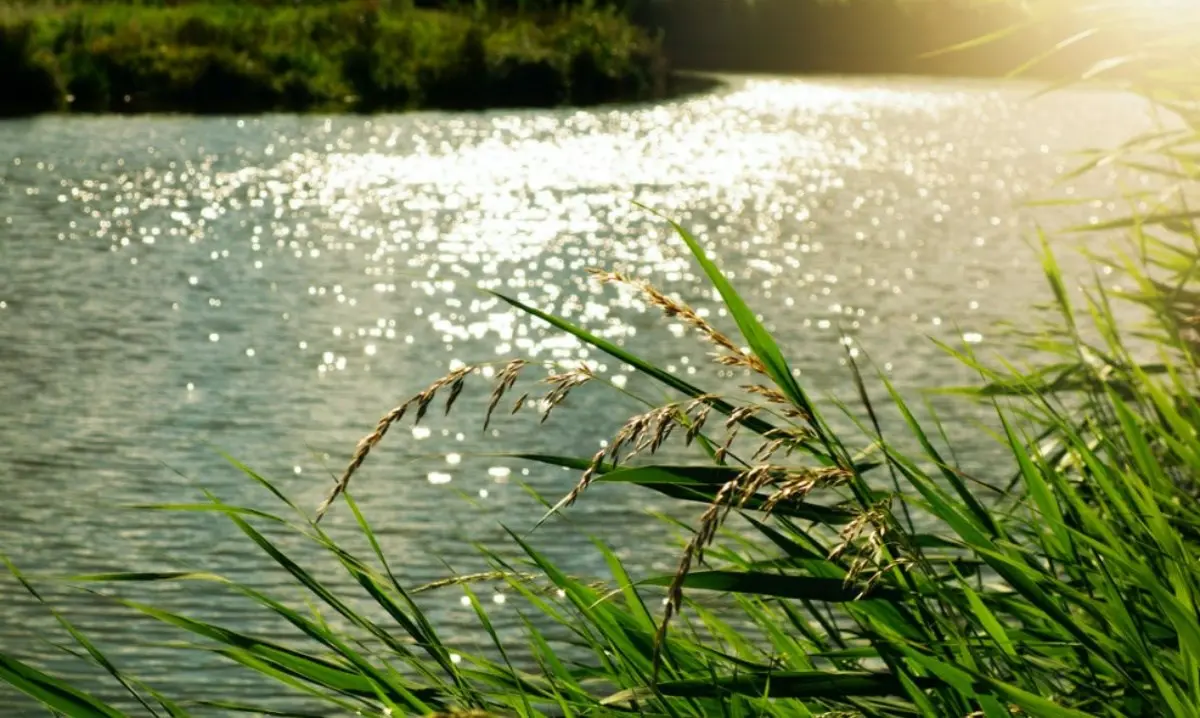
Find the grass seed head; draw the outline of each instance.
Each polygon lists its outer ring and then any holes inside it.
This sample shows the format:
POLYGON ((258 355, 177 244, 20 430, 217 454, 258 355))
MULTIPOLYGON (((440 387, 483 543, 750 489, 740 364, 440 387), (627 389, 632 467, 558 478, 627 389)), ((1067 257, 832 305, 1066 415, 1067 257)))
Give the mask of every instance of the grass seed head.
POLYGON ((454 370, 434 382, 422 392, 410 398, 387 413, 378 421, 373 431, 359 441, 346 468, 326 498, 318 507, 314 519, 317 523, 321 520, 338 496, 345 492, 353 476, 363 464, 369 454, 382 440, 392 425, 401 420, 407 413, 410 407, 415 403, 417 407, 414 423, 419 423, 440 390, 450 386, 450 395, 447 401, 446 409, 448 413, 461 392, 467 376, 475 371, 475 367, 467 365, 454 370))

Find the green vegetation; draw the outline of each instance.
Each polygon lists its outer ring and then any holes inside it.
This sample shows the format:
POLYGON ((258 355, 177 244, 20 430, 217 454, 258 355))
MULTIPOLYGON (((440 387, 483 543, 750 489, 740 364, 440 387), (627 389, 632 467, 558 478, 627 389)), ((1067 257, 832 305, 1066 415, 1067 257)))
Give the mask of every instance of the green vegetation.
POLYGON ((644 99, 663 95, 667 73, 659 45, 614 9, 589 6, 535 14, 382 7, 377 3, 345 1, 294 6, 212 2, 165 7, 107 3, 62 6, 46 5, 0 9, 0 77, 6 78, 0 114, 16 115, 59 110, 94 112, 187 111, 213 113, 275 111, 437 108, 468 109, 501 106, 546 106, 644 99))
MULTIPOLYGON (((6 81, 0 116, 52 111, 117 112, 174 111, 218 113, 272 111, 365 111, 420 108, 473 109, 502 106, 580 105, 661 97, 669 90, 667 65, 693 70, 771 72, 872 72, 1001 76, 1042 54, 1060 39, 1088 30, 1073 13, 1047 12, 1048 5, 996 0, 449 0, 198 0, 14 0, 0 7, 0 74, 6 81), (1010 25, 1021 29, 950 55, 928 56, 930 51, 1010 25)), ((1080 72, 1100 58, 1140 47, 1143 40, 1120 28, 1086 36, 1031 68, 1035 74, 1057 77, 1080 72)))
MULTIPOLYGON (((366 540, 362 555, 334 543, 311 515, 247 468, 243 470, 279 501, 281 516, 211 501, 157 509, 206 513, 233 523, 311 595, 313 610, 300 610, 240 584, 209 574, 128 573, 75 578, 78 583, 216 580, 294 629, 287 645, 129 601, 128 609, 174 626, 209 650, 309 696, 329 714, 393 715, 475 710, 507 715, 789 716, 1192 717, 1200 714, 1200 506, 1194 488, 1200 469, 1200 372, 1195 331, 1200 305, 1193 279, 1200 264, 1200 234, 1185 192, 1200 178, 1200 122, 1188 101, 1197 37, 1163 35, 1138 57, 1140 83, 1131 88, 1181 121, 1094 156, 1080 170, 1123 164, 1160 180, 1152 194, 1129 195, 1133 215, 1082 229, 1126 237, 1095 260, 1121 271, 1126 291, 1067 286, 1045 241, 1044 271, 1055 300, 1044 328, 1024 335, 1030 349, 1054 359, 1034 369, 997 368, 964 350, 946 348, 980 373, 980 385, 958 390, 994 408, 1011 462, 979 477, 962 471, 935 415, 924 420, 888 382, 851 360, 858 401, 836 406, 857 423, 857 431, 835 432, 813 395, 796 380, 785 353, 719 269, 681 226, 677 232, 722 298, 737 334, 712 326, 677 300, 619 274, 598 274, 601 281, 629 285, 670 316, 689 325, 721 364, 746 372, 747 390, 718 396, 553 316, 508 297, 500 298, 643 373, 676 396, 666 404, 640 396, 645 405, 598 456, 513 455, 524 460, 577 468, 583 480, 547 519, 601 483, 657 491, 696 509, 675 574, 632 581, 615 554, 598 545, 612 573, 601 583, 567 575, 537 550, 537 532, 511 534, 525 559, 513 562, 486 548, 495 580, 506 581, 528 620, 521 642, 502 639, 464 576, 440 590, 462 590, 496 647, 492 655, 453 655, 373 536, 368 510, 350 498, 355 473, 395 423, 422 420, 430 409, 459 411, 463 384, 482 380, 473 366, 452 372, 388 414, 359 445, 326 510, 352 512, 366 540), (362 593, 339 596, 285 552, 281 541, 313 543, 352 576, 362 593), (655 463, 656 452, 670 441, 691 446, 696 459, 684 466, 655 463), (904 417, 905 435, 884 435, 876 418, 886 409, 904 417), (1116 321, 1117 303, 1129 303, 1145 316, 1133 329, 1116 321), (572 637, 576 654, 567 658, 547 638, 549 626, 572 637), (715 594, 731 604, 718 613, 702 597, 715 594), (745 517, 737 532, 722 529, 734 514, 745 517)), ((115 716, 122 712, 0 651, 0 677, 62 715, 115 716)), ((151 714, 183 716, 200 706, 158 694, 117 667, 63 619, 81 648, 77 654, 106 668, 151 714)), ((584 368, 549 367, 544 406, 554 407, 581 385, 605 383, 584 368)), ((534 367, 516 360, 498 373, 483 421, 534 367)))

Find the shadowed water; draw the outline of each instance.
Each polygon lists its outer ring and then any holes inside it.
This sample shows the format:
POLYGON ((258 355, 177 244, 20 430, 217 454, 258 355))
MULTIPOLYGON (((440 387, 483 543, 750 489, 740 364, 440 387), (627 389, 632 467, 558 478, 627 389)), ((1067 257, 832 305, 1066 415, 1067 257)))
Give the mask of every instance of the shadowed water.
MULTIPOLYGON (((47 117, 0 125, 0 549, 120 663, 181 697, 275 699, 280 689, 253 687, 214 658, 162 647, 183 635, 138 619, 108 596, 65 591, 53 578, 82 572, 198 569, 218 571, 295 598, 285 575, 219 516, 132 510, 129 505, 203 501, 206 488, 225 501, 287 511, 220 456, 226 451, 272 479, 304 508, 316 507, 357 441, 385 411, 461 362, 591 361, 602 378, 661 397, 612 360, 516 313, 478 289, 494 289, 565 316, 703 385, 726 389, 746 381, 710 367, 704 345, 635 296, 588 280, 587 267, 622 267, 693 303, 724 329, 733 328, 665 222, 634 202, 678 218, 704 242, 776 333, 808 389, 850 397, 842 333, 905 390, 970 380, 928 338, 970 343, 983 354, 996 347, 995 321, 1030 316, 1029 305, 1045 296, 1037 257, 1027 246, 1033 217, 1051 226, 1085 220, 1108 207, 1014 211, 1029 196, 1103 193, 1110 178, 1052 190, 1069 150, 1109 145, 1146 125, 1139 103, 1115 94, 1072 92, 1031 100, 1030 86, 914 80, 795 80, 739 79, 720 92, 660 105, 612 109, 323 118, 47 117)), ((572 486, 574 475, 483 454, 521 449, 590 456, 638 405, 599 385, 580 388, 545 426, 530 412, 480 429, 489 383, 473 378, 451 417, 395 428, 353 484, 403 582, 412 586, 485 566, 470 542, 502 544, 504 525, 526 529, 541 515, 522 483, 556 498, 572 486)), ((544 526, 534 541, 574 574, 603 575, 605 565, 586 537, 606 537, 637 575, 673 570, 672 555, 644 551, 667 533, 645 510, 667 506, 644 492, 597 489, 564 520, 544 526)), ((61 638, 49 613, 11 580, 0 580, 0 648, 70 674, 82 669, 39 637, 61 638)), ((226 625, 276 636, 282 628, 211 582, 120 591, 226 625)), ((973 424, 979 410, 953 401, 944 408, 963 463, 990 479, 1004 476, 993 445, 973 424)), ((469 650, 482 644, 472 612, 452 589, 423 595, 436 623, 469 650)), ((352 517, 337 505, 324 525, 357 548, 352 517)), ((496 625, 513 631, 519 618, 501 594, 490 594, 496 625)), ((318 557, 311 569, 335 585, 347 585, 328 557, 318 557)), ((0 688, 0 716, 28 711, 0 688)), ((278 537, 299 558, 318 555, 293 537, 278 537)), ((1066 256, 1069 274, 1084 267, 1066 256)))

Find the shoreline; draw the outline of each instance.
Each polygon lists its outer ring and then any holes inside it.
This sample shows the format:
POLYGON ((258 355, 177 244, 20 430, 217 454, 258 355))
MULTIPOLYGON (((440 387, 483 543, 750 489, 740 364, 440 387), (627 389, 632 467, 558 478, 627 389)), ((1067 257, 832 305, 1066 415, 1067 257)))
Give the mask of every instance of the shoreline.
MULTIPOLYGON (((681 69, 667 74, 664 90, 651 97, 613 99, 583 104, 531 105, 505 104, 467 108, 430 106, 392 109, 312 108, 299 110, 285 109, 238 111, 193 111, 178 109, 86 111, 69 110, 9 115, 0 110, 0 122, 47 117, 103 118, 124 117, 195 117, 348 116, 352 115, 367 116, 404 114, 412 112, 446 112, 470 114, 510 110, 514 111, 529 110, 621 108, 647 104, 670 103, 734 88, 740 80, 770 80, 774 79, 819 82, 834 81, 844 83, 883 81, 994 85, 998 83, 1028 86, 1031 90, 1051 84, 1047 79, 1036 77, 1006 77, 884 72, 799 72, 697 71, 681 69)), ((1073 85, 1071 89, 1104 92, 1123 91, 1123 87, 1118 84, 1089 81, 1073 85)))
POLYGON ((191 117, 195 118, 214 117, 246 118, 265 117, 336 117, 359 116, 366 117, 423 113, 444 113, 467 114, 510 111, 529 111, 563 109, 570 110, 591 110, 607 108, 623 108, 681 101, 730 88, 736 78, 754 76, 749 73, 692 73, 687 70, 668 75, 666 90, 662 94, 652 97, 632 99, 616 99, 586 104, 533 105, 527 106, 509 104, 465 109, 461 108, 420 107, 414 108, 368 110, 317 108, 306 110, 271 110, 240 112, 197 112, 165 109, 139 112, 118 110, 99 112, 69 110, 10 116, 0 113, 0 123, 41 118, 191 117))

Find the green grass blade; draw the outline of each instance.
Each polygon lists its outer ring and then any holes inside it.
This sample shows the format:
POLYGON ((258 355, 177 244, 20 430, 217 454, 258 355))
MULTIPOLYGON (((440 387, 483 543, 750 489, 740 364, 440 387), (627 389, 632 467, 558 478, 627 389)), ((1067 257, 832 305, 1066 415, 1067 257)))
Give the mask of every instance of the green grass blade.
POLYGON ((40 603, 48 608, 56 620, 69 634, 75 642, 85 650, 89 658, 103 669, 152 716, 158 716, 157 712, 132 683, 91 641, 58 611, 50 607, 48 603, 7 556, 0 555, 0 559, 28 593, 40 603))
MULTIPOLYGON (((661 682, 653 690, 667 696, 706 698, 726 696, 731 694, 779 699, 784 698, 806 698, 804 699, 891 696, 904 694, 903 687, 895 677, 887 674, 866 672, 842 672, 804 671, 733 675, 708 678, 661 682)), ((602 704, 609 706, 621 705, 652 694, 649 689, 631 689, 613 694, 603 699, 602 704)), ((926 681, 926 685, 932 685, 933 681, 926 681)))
POLYGON ((710 281, 717 290, 752 351, 763 363, 771 379, 794 405, 810 417, 816 417, 815 409, 793 376, 791 369, 776 341, 756 317, 716 264, 710 260, 697 240, 681 224, 671 221, 673 228, 686 245, 710 281))
POLYGON ((73 687, 67 682, 36 669, 5 653, 0 652, 0 680, 32 698, 48 708, 71 718, 125 718, 123 713, 99 700, 73 687))
MULTIPOLYGON (((868 587, 851 583, 839 578, 822 578, 771 573, 734 571, 705 571, 692 573, 685 577, 683 585, 688 588, 701 590, 826 602, 841 603, 862 600, 903 600, 906 596, 900 591, 881 586, 868 587)), ((671 586, 675 576, 656 576, 639 581, 644 585, 661 586, 671 586)))

